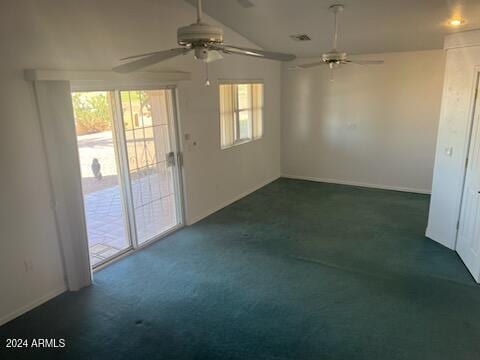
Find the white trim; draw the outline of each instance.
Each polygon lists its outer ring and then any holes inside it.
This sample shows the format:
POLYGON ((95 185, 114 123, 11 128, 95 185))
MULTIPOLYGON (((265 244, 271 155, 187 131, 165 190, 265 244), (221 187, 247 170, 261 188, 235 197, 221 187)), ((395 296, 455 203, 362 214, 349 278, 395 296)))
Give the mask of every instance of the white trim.
POLYGON ((245 84, 260 84, 264 85, 264 79, 243 79, 245 78, 235 79, 230 78, 228 79, 217 79, 218 85, 245 84))
POLYGON ((106 70, 93 70, 89 71, 73 70, 54 70, 32 69, 26 69, 24 73, 25 80, 30 81, 86 81, 90 82, 109 81, 119 82, 144 81, 172 81, 191 80, 191 73, 178 71, 152 72, 135 72, 127 74, 122 74, 106 70))
POLYGON ((133 80, 129 81, 126 80, 122 81, 84 81, 72 80, 70 83, 72 92, 80 92, 103 91, 122 91, 155 90, 172 89, 176 88, 178 82, 174 81, 162 81, 158 80, 142 81, 137 81, 133 80))
POLYGON ((263 137, 259 137, 257 138, 245 139, 234 143, 230 145, 222 147, 221 145, 220 149, 222 150, 225 150, 237 147, 239 145, 241 145, 257 141, 262 140, 263 137))
POLYGON ((173 148, 175 159, 175 165, 173 169, 174 186, 175 192, 176 210, 177 216, 179 220, 179 224, 181 227, 185 226, 185 209, 186 205, 184 200, 185 196, 185 191, 183 178, 184 176, 183 171, 183 152, 182 139, 180 131, 178 100, 177 96, 178 90, 176 86, 171 88, 169 93, 171 98, 170 106, 170 115, 173 117, 172 128, 168 130, 171 131, 171 136, 174 138, 170 140, 173 144, 173 148))
POLYGON ((185 147, 183 133, 183 126, 181 118, 180 107, 180 91, 179 87, 175 86, 172 90, 172 94, 174 101, 174 109, 173 109, 175 121, 176 129, 176 139, 177 147, 176 145, 177 157, 177 168, 179 180, 180 198, 182 226, 186 226, 187 222, 186 220, 187 216, 186 215, 188 207, 187 190, 186 172, 185 165, 185 147))
POLYGON ((469 30, 448 35, 445 37, 444 46, 444 50, 459 48, 469 47, 476 46, 480 46, 480 30, 469 30))
POLYGON ((205 211, 201 214, 195 217, 187 219, 187 225, 190 226, 216 212, 237 201, 243 198, 265 186, 276 180, 280 178, 280 176, 275 176, 243 192, 229 200, 224 202, 217 206, 211 208, 205 211))
POLYGON ((67 291, 66 285, 61 287, 50 292, 31 302, 26 305, 19 308, 1 318, 0 319, 0 326, 5 324, 10 321, 18 317, 39 306, 43 304, 57 296, 67 291))
POLYGON ((431 190, 413 188, 392 186, 367 183, 353 181, 334 179, 319 178, 315 177, 301 176, 289 174, 282 174, 282 177, 292 179, 304 180, 311 181, 328 183, 335 184, 355 186, 369 188, 397 191, 414 193, 425 194, 430 194, 431 190))

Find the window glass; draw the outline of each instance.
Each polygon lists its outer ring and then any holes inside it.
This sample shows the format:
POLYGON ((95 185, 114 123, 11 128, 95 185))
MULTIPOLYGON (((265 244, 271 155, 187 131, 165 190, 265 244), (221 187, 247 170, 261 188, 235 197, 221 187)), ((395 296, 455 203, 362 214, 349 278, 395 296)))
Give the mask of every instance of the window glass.
POLYGON ((227 148, 237 144, 259 139, 263 136, 263 84, 259 83, 244 83, 240 84, 221 84, 219 89, 220 101, 220 125, 221 147, 227 148))

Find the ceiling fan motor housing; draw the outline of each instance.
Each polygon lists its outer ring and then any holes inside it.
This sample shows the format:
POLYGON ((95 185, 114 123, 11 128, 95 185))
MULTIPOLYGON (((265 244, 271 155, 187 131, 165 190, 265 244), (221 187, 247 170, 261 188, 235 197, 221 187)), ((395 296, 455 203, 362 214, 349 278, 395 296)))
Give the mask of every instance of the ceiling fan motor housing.
POLYGON ((219 27, 203 23, 196 23, 184 27, 180 27, 177 31, 177 41, 179 45, 193 45, 202 46, 208 44, 223 43, 223 29, 219 27))
POLYGON ((347 54, 343 52, 331 51, 322 55, 322 60, 327 63, 341 63, 347 60, 347 54))

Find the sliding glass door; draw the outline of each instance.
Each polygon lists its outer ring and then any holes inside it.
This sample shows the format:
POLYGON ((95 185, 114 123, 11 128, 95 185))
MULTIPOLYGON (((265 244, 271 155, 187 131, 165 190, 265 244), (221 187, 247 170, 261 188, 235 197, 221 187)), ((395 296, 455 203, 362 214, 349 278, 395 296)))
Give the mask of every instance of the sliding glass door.
POLYGON ((148 91, 121 91, 120 96, 124 125, 124 130, 128 161, 128 168, 131 185, 135 218, 136 237, 139 244, 147 242, 178 224, 180 214, 176 199, 176 189, 178 185, 178 178, 175 170, 177 159, 175 150, 174 113, 172 95, 171 91, 159 90, 150 90, 148 91))
POLYGON ((92 92, 76 92, 72 94, 76 123, 80 162, 82 170, 82 180, 91 262, 94 267, 102 264, 125 252, 139 247, 157 239, 181 226, 183 219, 177 128, 175 113, 175 94, 173 89, 131 89, 123 90, 92 92))

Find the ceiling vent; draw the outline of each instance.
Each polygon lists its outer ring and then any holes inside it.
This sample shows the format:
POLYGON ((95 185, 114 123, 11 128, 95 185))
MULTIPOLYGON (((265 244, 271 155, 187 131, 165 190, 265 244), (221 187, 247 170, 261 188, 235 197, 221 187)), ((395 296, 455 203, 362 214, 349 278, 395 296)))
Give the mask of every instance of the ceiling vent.
POLYGON ((296 35, 292 35, 289 37, 295 41, 309 41, 312 39, 306 34, 300 34, 296 35))

